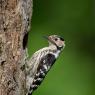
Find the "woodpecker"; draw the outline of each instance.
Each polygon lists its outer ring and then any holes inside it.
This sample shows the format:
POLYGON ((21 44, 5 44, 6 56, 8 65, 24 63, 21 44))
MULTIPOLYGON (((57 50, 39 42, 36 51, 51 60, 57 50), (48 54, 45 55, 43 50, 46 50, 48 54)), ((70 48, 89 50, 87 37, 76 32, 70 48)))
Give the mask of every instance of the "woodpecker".
POLYGON ((31 58, 30 59, 26 66, 26 73, 27 71, 26 82, 27 89, 28 91, 26 92, 29 92, 25 95, 32 95, 33 92, 37 89, 44 79, 50 69, 55 62, 56 60, 59 56, 61 52, 65 46, 65 42, 63 38, 57 35, 51 35, 47 37, 45 37, 48 41, 49 42, 49 46, 41 49, 35 52, 31 58))

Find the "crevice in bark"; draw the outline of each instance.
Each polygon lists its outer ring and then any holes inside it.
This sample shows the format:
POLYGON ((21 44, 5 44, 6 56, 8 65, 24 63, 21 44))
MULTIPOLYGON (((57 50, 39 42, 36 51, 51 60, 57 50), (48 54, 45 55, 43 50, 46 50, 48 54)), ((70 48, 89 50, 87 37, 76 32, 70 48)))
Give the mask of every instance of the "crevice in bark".
POLYGON ((6 61, 2 61, 1 64, 2 67, 4 65, 6 61))
POLYGON ((28 32, 24 35, 23 40, 23 49, 26 49, 28 40, 28 35, 29 33, 28 32))

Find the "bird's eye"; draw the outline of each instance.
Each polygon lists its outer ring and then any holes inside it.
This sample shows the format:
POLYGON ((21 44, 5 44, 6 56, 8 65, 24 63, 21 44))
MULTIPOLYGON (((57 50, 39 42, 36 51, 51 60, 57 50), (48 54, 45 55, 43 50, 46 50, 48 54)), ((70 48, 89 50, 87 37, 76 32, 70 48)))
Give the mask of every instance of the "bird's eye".
POLYGON ((56 41, 59 39, 55 38, 55 42, 56 41))

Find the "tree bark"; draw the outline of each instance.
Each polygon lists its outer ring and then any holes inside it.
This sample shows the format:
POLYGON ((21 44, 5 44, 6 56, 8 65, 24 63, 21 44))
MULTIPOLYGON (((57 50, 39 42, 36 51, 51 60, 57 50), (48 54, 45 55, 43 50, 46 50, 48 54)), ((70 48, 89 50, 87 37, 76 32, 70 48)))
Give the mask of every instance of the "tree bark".
POLYGON ((27 45, 26 47, 27 41, 28 31, 29 31, 31 19, 32 13, 32 0, 0 0, 0 95, 25 95, 26 93, 26 85, 25 80, 26 82, 25 75, 25 71, 21 68, 22 64, 25 64, 26 54, 25 49, 26 51, 27 45))

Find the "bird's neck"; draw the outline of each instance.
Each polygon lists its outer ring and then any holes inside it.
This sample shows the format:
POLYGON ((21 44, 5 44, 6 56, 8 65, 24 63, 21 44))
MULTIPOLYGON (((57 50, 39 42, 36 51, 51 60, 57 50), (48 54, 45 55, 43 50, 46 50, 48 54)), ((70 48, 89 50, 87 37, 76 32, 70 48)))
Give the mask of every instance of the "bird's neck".
POLYGON ((58 57, 61 51, 62 50, 59 50, 55 45, 51 45, 48 47, 52 54, 55 55, 56 59, 58 57))
POLYGON ((60 54, 61 50, 59 50, 57 46, 53 45, 49 45, 49 49, 54 52, 59 52, 60 54))
POLYGON ((56 46, 51 44, 50 46, 49 44, 49 48, 54 51, 57 51, 57 47, 56 46))

